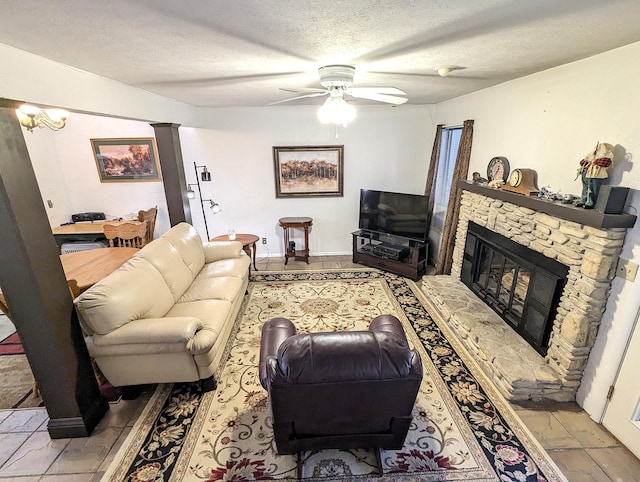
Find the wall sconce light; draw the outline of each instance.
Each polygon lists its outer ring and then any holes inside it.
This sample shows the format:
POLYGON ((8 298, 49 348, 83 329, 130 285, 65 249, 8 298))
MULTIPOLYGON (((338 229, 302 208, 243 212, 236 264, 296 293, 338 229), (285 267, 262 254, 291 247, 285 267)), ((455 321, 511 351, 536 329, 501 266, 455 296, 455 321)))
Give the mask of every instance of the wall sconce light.
POLYGON ((69 116, 69 112, 59 109, 41 109, 35 106, 27 104, 24 104, 15 110, 19 121, 29 132, 33 132, 36 127, 40 128, 47 127, 55 131, 62 129, 66 124, 66 120, 69 116))
POLYGON ((205 208, 205 202, 211 202, 209 207, 214 214, 218 213, 222 210, 219 204, 210 199, 202 199, 202 192, 200 184, 200 179, 204 182, 211 182, 211 173, 205 165, 197 165, 194 161, 194 168, 196 176, 196 183, 187 184, 187 196, 190 200, 195 198, 195 192, 192 186, 197 186, 205 227, 208 240, 210 238, 205 208), (201 173, 198 172, 198 169, 203 169, 201 173))

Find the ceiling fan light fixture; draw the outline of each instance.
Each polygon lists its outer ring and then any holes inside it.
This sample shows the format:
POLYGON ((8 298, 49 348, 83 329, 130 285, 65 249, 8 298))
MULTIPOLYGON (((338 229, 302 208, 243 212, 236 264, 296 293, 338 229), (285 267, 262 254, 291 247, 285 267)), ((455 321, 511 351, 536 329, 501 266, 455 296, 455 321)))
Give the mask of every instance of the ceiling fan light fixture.
POLYGON ((345 126, 350 122, 354 120, 356 116, 356 111, 355 107, 349 104, 340 96, 330 96, 318 110, 317 112, 318 118, 321 122, 326 124, 330 123, 339 124, 345 126))
POLYGON ((326 88, 335 87, 349 87, 353 84, 353 80, 355 73, 355 67, 350 65, 328 65, 319 68, 318 71, 321 85, 326 88))

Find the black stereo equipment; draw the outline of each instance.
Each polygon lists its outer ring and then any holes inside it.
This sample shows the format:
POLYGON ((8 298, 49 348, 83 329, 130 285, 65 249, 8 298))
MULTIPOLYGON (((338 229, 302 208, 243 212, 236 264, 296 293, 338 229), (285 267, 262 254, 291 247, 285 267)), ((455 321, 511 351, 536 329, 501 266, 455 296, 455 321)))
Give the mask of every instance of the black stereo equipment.
POLYGON ((371 248, 367 250, 377 256, 383 257, 389 259, 399 261, 407 257, 410 251, 408 247, 395 245, 388 243, 380 243, 382 244, 371 245, 370 243, 371 248))
POLYGON ((604 185, 600 187, 596 201, 595 210, 605 214, 619 214, 623 213, 627 198, 630 188, 617 186, 604 185))
POLYGON ((76 222, 97 221, 106 219, 105 214, 101 212, 86 212, 82 213, 72 214, 72 220, 74 223, 76 222))

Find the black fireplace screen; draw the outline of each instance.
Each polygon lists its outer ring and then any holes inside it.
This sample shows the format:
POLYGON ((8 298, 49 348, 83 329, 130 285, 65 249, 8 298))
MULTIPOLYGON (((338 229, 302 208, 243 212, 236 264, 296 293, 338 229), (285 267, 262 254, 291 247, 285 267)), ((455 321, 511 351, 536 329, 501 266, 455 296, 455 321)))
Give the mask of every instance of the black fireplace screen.
POLYGON ((495 311, 534 348, 542 355, 546 355, 549 338, 558 303, 566 281, 568 267, 561 263, 545 256, 470 221, 468 229, 462 266, 461 280, 488 305, 495 311))

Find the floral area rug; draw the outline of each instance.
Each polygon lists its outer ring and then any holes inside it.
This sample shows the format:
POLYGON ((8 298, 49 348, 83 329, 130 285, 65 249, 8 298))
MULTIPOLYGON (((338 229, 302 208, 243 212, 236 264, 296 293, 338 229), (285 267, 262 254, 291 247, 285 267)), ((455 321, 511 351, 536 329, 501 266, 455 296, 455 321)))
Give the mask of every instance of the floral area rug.
POLYGON ((508 405, 486 380, 464 350, 444 337, 445 328, 426 311, 424 296, 414 282, 388 273, 365 269, 291 273, 262 273, 254 275, 228 347, 228 355, 217 376, 218 389, 202 395, 197 384, 161 385, 102 481, 215 481, 296 480, 296 456, 277 454, 271 426, 267 394, 258 383, 258 362, 262 324, 273 316, 291 318, 299 333, 344 330, 366 330, 371 320, 380 314, 393 314, 401 320, 411 345, 419 350, 423 365, 424 377, 414 409, 414 419, 403 448, 396 451, 382 451, 383 475, 377 474, 374 450, 326 450, 303 453, 303 478, 311 481, 366 480, 411 481, 559 481, 566 480, 508 405))

